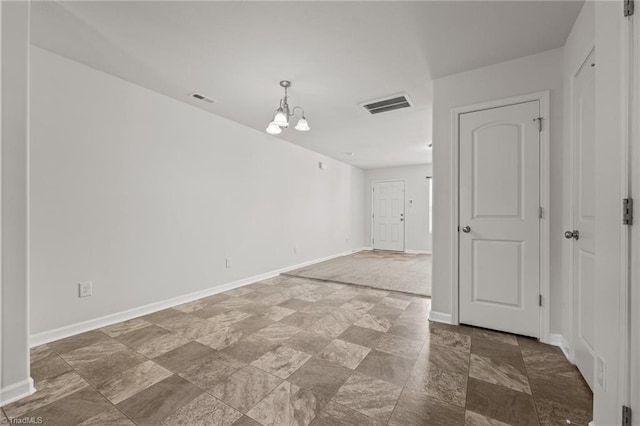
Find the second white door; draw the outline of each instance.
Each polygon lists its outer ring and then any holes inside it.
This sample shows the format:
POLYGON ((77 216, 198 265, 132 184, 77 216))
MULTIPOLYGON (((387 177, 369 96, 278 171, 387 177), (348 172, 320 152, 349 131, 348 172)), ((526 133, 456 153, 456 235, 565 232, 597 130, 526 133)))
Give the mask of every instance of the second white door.
POLYGON ((535 337, 539 335, 539 306, 538 302, 540 286, 539 158, 540 136, 537 118, 540 114, 539 100, 519 104, 462 114, 459 123, 460 164, 459 201, 459 292, 460 322, 472 325, 535 337))
POLYGON ((385 182, 375 182, 372 187, 373 195, 373 212, 372 216, 373 230, 373 239, 372 243, 374 249, 397 251, 404 251, 404 238, 405 234, 404 229, 404 196, 405 192, 404 181, 389 181, 385 182))
POLYGON ((573 215, 573 228, 566 231, 565 237, 572 239, 574 304, 574 338, 575 362, 589 386, 593 389, 594 373, 594 353, 595 325, 594 321, 595 299, 595 283, 594 279, 596 254, 595 249, 595 182, 595 69, 592 65, 595 61, 595 53, 592 53, 576 75, 574 81, 574 97, 573 101, 574 117, 573 161, 573 189, 572 193, 573 215))

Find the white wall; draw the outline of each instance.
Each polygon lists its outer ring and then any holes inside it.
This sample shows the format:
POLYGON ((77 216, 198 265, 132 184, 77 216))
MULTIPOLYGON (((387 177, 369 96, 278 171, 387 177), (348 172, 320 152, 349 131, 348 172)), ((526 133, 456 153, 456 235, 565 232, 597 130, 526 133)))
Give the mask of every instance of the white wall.
MULTIPOLYGON (((595 298, 596 302, 593 317, 595 328, 594 351, 605 362, 604 387, 596 383, 594 391, 594 423, 598 426, 621 424, 621 407, 623 403, 629 404, 625 382, 629 373, 621 363, 624 345, 623 331, 621 327, 628 300, 622 271, 623 265, 622 235, 629 230, 621 222, 622 208, 621 199, 629 195, 621 191, 623 176, 623 160, 628 158, 628 153, 623 147, 628 130, 625 117, 626 113, 623 103, 628 103, 628 88, 624 86, 625 75, 628 71, 624 63, 625 35, 629 21, 623 17, 620 3, 597 1, 595 6, 596 66, 595 72, 596 88, 596 178, 595 182, 596 202, 595 235, 595 298)), ((637 358, 631 362, 638 363, 637 358)))
POLYGON ((372 181, 406 179, 405 196, 405 250, 410 251, 431 252, 432 246, 432 236, 429 230, 429 184, 426 177, 432 175, 432 164, 423 165, 365 170, 365 241, 371 246, 372 188, 372 181), (413 200, 413 208, 410 208, 410 200, 413 200))
POLYGON ((434 312, 447 315, 452 313, 452 264, 451 241, 457 233, 457 225, 452 213, 452 172, 452 108, 529 93, 546 90, 551 90, 550 112, 551 178, 550 210, 551 254, 550 276, 551 282, 551 333, 556 332, 560 328, 561 316, 559 301, 562 296, 561 274, 563 238, 562 233, 562 185, 558 184, 562 178, 563 160, 562 143, 562 49, 555 49, 538 54, 434 80, 434 132, 433 136, 434 192, 433 279, 432 308, 434 312))
POLYGON ((29 2, 1 2, 0 6, 1 76, 1 92, 2 96, 0 121, 1 125, 0 139, 1 219, 0 259, 1 275, 0 310, 1 314, 0 349, 0 406, 33 392, 33 386, 30 375, 28 337, 29 312, 28 305, 28 229, 27 225, 28 205, 27 195, 28 141, 28 84, 29 2))
POLYGON ((361 170, 259 132, 37 48, 33 46, 31 89, 31 333, 38 333, 114 313, 364 246, 364 174, 361 170), (92 280, 93 297, 79 299, 77 283, 92 280), (233 268, 225 269, 225 257, 233 258, 233 268), (325 172, 318 168, 319 160, 329 165, 325 172))

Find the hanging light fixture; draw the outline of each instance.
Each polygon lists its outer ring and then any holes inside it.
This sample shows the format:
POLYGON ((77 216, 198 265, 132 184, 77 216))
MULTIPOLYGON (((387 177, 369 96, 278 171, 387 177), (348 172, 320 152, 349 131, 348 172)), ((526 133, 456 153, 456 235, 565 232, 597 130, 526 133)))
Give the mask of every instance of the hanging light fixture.
POLYGON ((282 130, 289 127, 289 119, 294 116, 297 109, 301 110, 301 117, 294 128, 299 131, 307 131, 311 130, 304 114, 304 111, 302 107, 296 106, 292 109, 289 108, 288 101, 288 89, 292 84, 290 81, 284 80, 280 82, 280 86, 284 88, 285 93, 284 98, 280 100, 280 105, 274 112, 273 118, 266 130, 267 133, 275 135, 280 134, 282 130))

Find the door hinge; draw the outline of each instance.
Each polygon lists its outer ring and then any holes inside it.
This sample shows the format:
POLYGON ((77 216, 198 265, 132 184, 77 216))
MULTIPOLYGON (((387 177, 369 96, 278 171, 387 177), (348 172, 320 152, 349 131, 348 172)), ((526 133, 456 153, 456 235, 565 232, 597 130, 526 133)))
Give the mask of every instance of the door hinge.
POLYGON ((632 411, 630 407, 626 406, 622 406, 622 425, 625 426, 631 426, 632 415, 632 411))
POLYGON ((539 210, 539 219, 542 219, 543 217, 543 209, 540 205, 539 210))
POLYGON ((538 128, 539 132, 542 132, 542 124, 543 118, 541 117, 536 117, 538 118, 534 118, 533 121, 537 121, 538 123, 538 128))
POLYGON ((624 17, 628 17, 633 15, 634 13, 634 0, 624 0, 624 4, 623 8, 624 12, 623 13, 624 17))
POLYGON ((539 306, 542 307, 542 296, 540 293, 539 298, 539 306))
POLYGON ((622 219, 624 225, 632 225, 633 223, 633 199, 631 198, 624 198, 623 201, 623 215, 622 219))
POLYGON ((372 190, 372 192, 375 192, 375 187, 373 187, 372 190))

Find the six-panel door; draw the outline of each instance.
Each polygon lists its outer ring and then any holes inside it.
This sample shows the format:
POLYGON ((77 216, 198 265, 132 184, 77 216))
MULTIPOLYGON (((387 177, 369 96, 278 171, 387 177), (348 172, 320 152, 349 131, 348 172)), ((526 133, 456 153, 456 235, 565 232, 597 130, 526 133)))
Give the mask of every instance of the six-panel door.
POLYGON ((404 251, 404 181, 390 181, 386 182, 375 182, 373 185, 373 215, 372 219, 374 231, 373 236, 373 248, 376 249, 398 251, 404 251))

